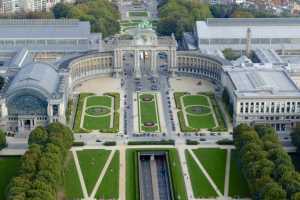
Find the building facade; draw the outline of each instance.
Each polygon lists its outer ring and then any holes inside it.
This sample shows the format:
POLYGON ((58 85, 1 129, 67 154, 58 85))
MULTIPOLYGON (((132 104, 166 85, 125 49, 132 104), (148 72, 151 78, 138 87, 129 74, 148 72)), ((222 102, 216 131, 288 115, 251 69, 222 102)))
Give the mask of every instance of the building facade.
POLYGON ((38 62, 34 62, 26 65, 13 77, 8 87, 1 97, 1 123, 3 123, 5 128, 9 132, 28 133, 36 127, 39 126, 44 126, 52 122, 65 122, 65 112, 67 96, 67 84, 64 83, 66 79, 64 75, 59 74, 56 68, 50 64, 38 62))
POLYGON ((48 11, 56 4, 62 1, 58 0, 1 0, 0 3, 0 14, 11 14, 21 12, 44 12, 48 11))
POLYGON ((247 67, 225 67, 224 74, 222 82, 229 94, 233 110, 233 125, 235 126, 241 123, 246 123, 251 125, 258 124, 269 124, 276 129, 277 133, 287 133, 299 123, 300 119, 300 91, 296 84, 285 69, 276 67, 252 67, 254 66, 247 67))

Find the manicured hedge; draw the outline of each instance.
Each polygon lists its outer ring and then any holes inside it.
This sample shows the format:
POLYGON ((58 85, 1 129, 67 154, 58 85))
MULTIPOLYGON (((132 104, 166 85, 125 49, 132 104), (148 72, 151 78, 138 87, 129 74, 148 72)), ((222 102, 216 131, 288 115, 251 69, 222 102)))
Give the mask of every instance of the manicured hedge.
POLYGON ((105 146, 115 146, 116 145, 116 141, 106 141, 102 144, 105 146))
POLYGON ((234 145, 234 141, 229 139, 220 139, 222 140, 218 140, 217 143, 217 144, 222 145, 234 145))
POLYGON ((6 136, 4 132, 0 129, 0 150, 6 147, 7 145, 6 136))
POLYGON ((187 145, 198 145, 199 143, 199 141, 195 140, 193 140, 187 139, 186 142, 187 145))
POLYGON ((84 146, 86 144, 84 142, 80 141, 76 142, 73 142, 72 146, 76 146, 74 147, 79 146, 84 146))
POLYGON ((175 143, 175 141, 173 140, 162 140, 158 141, 130 141, 129 140, 128 145, 174 145, 175 143))
POLYGON ((189 94, 188 92, 175 92, 174 94, 175 104, 177 109, 182 109, 181 100, 180 100, 182 96, 189 94))
POLYGON ((68 122, 69 124, 71 112, 72 110, 72 105, 73 103, 72 99, 69 99, 67 104, 67 108, 65 114, 67 124, 68 122))

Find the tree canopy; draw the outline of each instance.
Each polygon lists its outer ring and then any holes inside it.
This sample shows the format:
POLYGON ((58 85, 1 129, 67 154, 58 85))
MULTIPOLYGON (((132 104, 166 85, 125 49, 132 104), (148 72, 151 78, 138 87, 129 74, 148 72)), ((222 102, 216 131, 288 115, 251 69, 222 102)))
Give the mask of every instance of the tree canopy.
POLYGON ((238 153, 241 166, 250 188, 254 200, 255 199, 269 200, 274 199, 282 200, 289 199, 296 199, 299 197, 300 187, 300 174, 296 172, 289 156, 282 147, 275 130, 268 126, 262 125, 258 125, 253 128, 245 124, 241 124, 234 129, 234 141, 238 153))
POLYGON ((202 4, 197 0, 166 0, 163 4, 159 6, 159 11, 160 19, 158 23, 157 30, 159 34, 164 35, 171 35, 173 32, 178 40, 182 37, 183 32, 188 31, 192 31, 194 25, 196 20, 202 20, 212 16, 208 4, 202 4))
POLYGON ((52 10, 53 14, 56 18, 73 18, 78 19, 82 21, 88 21, 91 23, 92 31, 95 32, 101 32, 104 37, 118 33, 120 29, 120 26, 118 21, 119 17, 119 12, 116 6, 107 0, 91 0, 87 1, 79 1, 75 4, 69 4, 59 3, 54 6, 52 10))
POLYGON ((62 183, 62 177, 64 169, 63 166, 67 153, 73 142, 73 133, 69 128, 59 123, 51 123, 47 128, 39 127, 32 131, 30 138, 30 146, 22 158, 19 175, 11 180, 7 190, 7 200, 43 199, 44 200, 55 200, 57 195, 57 184, 62 183))

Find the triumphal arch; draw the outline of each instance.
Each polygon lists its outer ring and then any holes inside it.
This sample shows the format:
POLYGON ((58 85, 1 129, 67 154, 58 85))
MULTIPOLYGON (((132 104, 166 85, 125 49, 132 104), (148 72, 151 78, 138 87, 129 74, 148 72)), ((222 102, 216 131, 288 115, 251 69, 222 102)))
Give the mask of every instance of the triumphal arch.
POLYGON ((126 39, 116 38, 113 42, 111 46, 108 46, 109 49, 114 49, 114 62, 115 70, 119 75, 121 71, 122 73, 123 59, 124 59, 123 55, 129 52, 133 55, 134 59, 134 71, 136 76, 139 77, 141 76, 141 69, 140 65, 142 60, 146 57, 151 60, 149 65, 154 76, 157 74, 157 69, 158 65, 157 61, 157 57, 159 53, 166 55, 168 60, 167 64, 169 72, 174 72, 176 67, 176 48, 177 44, 174 35, 161 37, 157 36, 156 32, 152 29, 152 25, 147 21, 143 21, 137 28, 133 29, 128 32, 131 37, 130 39, 126 39))

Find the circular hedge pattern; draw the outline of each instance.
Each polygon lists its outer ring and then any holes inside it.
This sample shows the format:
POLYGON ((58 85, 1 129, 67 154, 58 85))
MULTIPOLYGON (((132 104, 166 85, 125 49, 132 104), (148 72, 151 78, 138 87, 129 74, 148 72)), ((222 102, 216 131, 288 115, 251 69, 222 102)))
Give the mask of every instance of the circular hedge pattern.
POLYGON ((95 106, 97 107, 93 107, 87 108, 85 112, 89 115, 91 115, 98 116, 107 114, 111 112, 110 109, 109 109, 105 107, 99 106, 95 106))
POLYGON ((144 101, 152 101, 154 97, 153 95, 141 95, 140 98, 144 101))
POLYGON ((209 107, 198 105, 194 106, 190 106, 186 107, 186 112, 189 114, 198 115, 207 114, 211 112, 211 109, 209 107))
POLYGON ((147 127, 152 127, 156 124, 153 122, 144 122, 144 126, 147 127))

